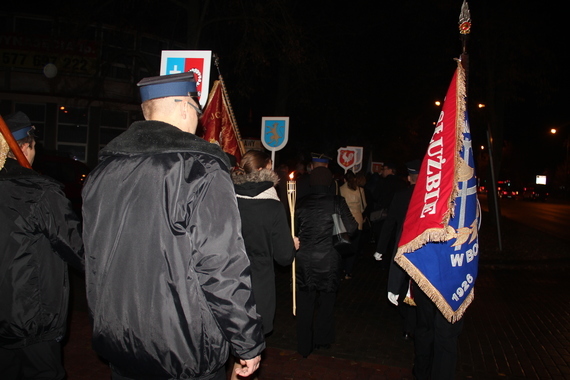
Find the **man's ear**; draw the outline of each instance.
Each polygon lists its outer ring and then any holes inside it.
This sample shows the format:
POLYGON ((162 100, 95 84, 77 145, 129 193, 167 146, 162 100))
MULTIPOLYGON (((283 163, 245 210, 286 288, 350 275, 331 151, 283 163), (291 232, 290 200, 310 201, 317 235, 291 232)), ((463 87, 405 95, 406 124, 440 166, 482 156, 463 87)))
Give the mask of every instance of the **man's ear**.
POLYGON ((30 161, 30 156, 32 152, 32 151, 30 147, 30 143, 25 143, 20 146, 22 152, 28 161, 30 161))
POLYGON ((185 120, 187 119, 189 115, 188 113, 187 106, 185 104, 181 104, 179 107, 179 109, 180 115, 183 120, 185 120))

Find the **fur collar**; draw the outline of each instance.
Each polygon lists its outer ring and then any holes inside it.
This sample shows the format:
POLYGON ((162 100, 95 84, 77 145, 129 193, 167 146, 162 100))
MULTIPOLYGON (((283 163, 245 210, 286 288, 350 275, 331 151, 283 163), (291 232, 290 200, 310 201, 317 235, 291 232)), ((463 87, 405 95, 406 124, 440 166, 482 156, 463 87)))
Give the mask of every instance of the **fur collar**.
POLYGON ((278 199, 274 186, 278 183, 279 179, 277 174, 271 170, 267 169, 261 169, 263 170, 253 172, 245 175, 243 172, 236 172, 232 173, 232 179, 234 183, 235 190, 238 197, 253 199, 278 199))
POLYGON ((155 153, 192 152, 211 155, 220 163, 225 170, 229 170, 230 164, 227 156, 218 145, 210 143, 190 133, 185 132, 167 123, 151 120, 134 122, 126 131, 116 138, 111 141, 107 146, 102 149, 99 155, 103 159, 108 156, 123 155, 133 155, 155 153))
POLYGON ((273 171, 269 169, 264 169, 247 174, 238 171, 232 172, 232 179, 235 185, 240 185, 249 182, 253 182, 257 183, 262 182, 271 182, 275 185, 277 185, 279 181, 278 175, 273 171))

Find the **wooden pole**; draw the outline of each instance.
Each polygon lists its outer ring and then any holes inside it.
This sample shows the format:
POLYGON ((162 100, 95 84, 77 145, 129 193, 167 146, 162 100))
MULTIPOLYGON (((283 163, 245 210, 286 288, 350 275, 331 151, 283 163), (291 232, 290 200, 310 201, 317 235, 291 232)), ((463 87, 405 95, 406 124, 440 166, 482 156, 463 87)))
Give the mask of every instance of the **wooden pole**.
MULTIPOLYGON (((295 213, 296 191, 296 181, 292 179, 293 173, 291 173, 289 182, 287 180, 287 194, 290 212, 291 226, 291 233, 293 238, 295 238, 295 213)), ((296 315, 296 263, 294 258, 292 265, 292 286, 293 308, 293 315, 296 315)))

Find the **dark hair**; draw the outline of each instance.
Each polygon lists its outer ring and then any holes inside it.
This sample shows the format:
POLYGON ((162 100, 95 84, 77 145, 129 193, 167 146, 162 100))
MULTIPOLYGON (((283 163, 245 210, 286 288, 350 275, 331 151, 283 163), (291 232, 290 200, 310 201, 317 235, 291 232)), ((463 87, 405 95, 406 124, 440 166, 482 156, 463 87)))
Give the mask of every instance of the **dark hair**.
POLYGON ((266 167, 271 161, 270 156, 266 153, 261 151, 255 150, 251 150, 245 153, 240 162, 240 168, 247 174, 251 173, 258 170, 266 167))
POLYGON ((356 182, 356 175, 352 170, 348 170, 345 175, 345 179, 348 186, 350 188, 353 190, 355 190, 359 187, 358 186, 356 182))
POLYGON ((345 175, 345 179, 348 181, 354 180, 356 178, 356 174, 351 170, 348 170, 345 175))

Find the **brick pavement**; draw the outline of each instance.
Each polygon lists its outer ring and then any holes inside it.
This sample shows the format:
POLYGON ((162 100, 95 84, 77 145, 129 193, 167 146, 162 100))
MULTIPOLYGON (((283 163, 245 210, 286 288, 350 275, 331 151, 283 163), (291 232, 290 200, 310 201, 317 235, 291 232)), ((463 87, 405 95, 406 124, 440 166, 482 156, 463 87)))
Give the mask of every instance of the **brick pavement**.
MULTIPOLYGON (((481 267, 476 286, 475 300, 466 313, 464 329, 459 341, 458 379, 570 379, 570 303, 567 289, 570 264, 566 260, 556 261, 550 266, 544 263, 528 265, 497 265, 486 259, 484 247, 481 251, 481 267)), ((369 252, 356 262, 353 279, 342 283, 336 306, 336 342, 330 349, 317 351, 305 359, 296 353, 295 320, 292 315, 289 268, 277 270, 277 289, 278 305, 275 324, 275 333, 267 339, 268 346, 260 372, 260 379, 412 379, 413 343, 402 340, 399 317, 396 311, 385 299, 386 273, 381 264, 373 260, 369 252)), ((109 369, 95 355, 89 345, 89 330, 81 289, 76 293, 73 317, 71 321, 70 338, 64 352, 65 364, 70 379, 109 379, 109 369)), ((568 250, 566 242, 560 241, 559 248, 568 250)), ((520 233, 515 239, 524 239, 526 234, 520 233)))

